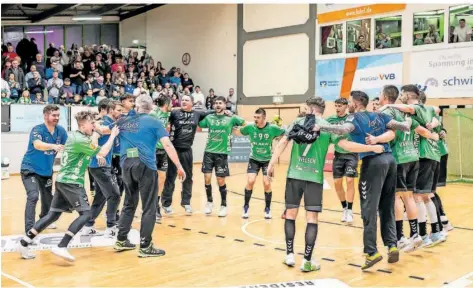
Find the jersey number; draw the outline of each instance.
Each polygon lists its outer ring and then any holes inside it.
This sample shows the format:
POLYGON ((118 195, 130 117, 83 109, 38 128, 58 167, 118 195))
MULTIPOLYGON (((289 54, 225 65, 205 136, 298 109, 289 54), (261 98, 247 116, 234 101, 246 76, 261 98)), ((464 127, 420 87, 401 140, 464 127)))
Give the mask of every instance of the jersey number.
POLYGON ((312 143, 308 145, 307 145, 302 155, 302 157, 306 157, 306 156, 308 153, 312 145, 312 143))

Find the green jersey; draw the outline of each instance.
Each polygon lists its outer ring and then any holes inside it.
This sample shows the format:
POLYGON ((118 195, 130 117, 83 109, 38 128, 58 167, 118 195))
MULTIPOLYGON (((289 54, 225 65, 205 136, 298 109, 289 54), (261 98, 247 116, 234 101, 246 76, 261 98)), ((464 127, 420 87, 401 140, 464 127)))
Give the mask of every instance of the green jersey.
MULTIPOLYGON (((346 119, 349 115, 350 114, 346 114, 346 115, 342 117, 338 117, 337 115, 333 115, 328 117, 325 119, 328 123, 332 124, 341 125, 345 123, 346 119)), ((335 145, 335 151, 339 153, 346 154, 357 154, 345 150, 341 148, 337 145, 335 145)))
POLYGON ((9 98, 3 97, 5 98, 1 98, 1 103, 4 104, 9 104, 13 101, 9 98))
MULTIPOLYGON (((156 108, 158 109, 152 111, 149 115, 160 120, 162 123, 165 129, 167 129, 169 122, 169 120, 170 112, 163 112, 160 108, 156 108)), ((157 149, 164 149, 163 145, 162 144, 159 140, 156 146, 157 149)))
POLYGON ((30 98, 20 97, 18 101, 19 104, 30 104, 32 103, 30 98))
MULTIPOLYGON (((424 158, 434 160, 438 162, 440 161, 440 154, 438 145, 437 141, 430 139, 425 138, 420 135, 419 152, 420 158, 424 158)), ((426 124, 432 122, 432 120, 436 115, 433 107, 429 106, 425 106, 421 104, 415 104, 413 106, 415 110, 415 114, 411 117, 415 120, 421 125, 425 127, 426 124)))
MULTIPOLYGON (((448 146, 446 141, 444 140, 446 139, 439 139, 438 144, 440 155, 443 156, 448 154, 448 146)), ((439 134, 441 133, 443 129, 443 125, 441 124, 435 128, 434 131, 439 134)), ((436 116, 437 120, 441 123, 442 123, 442 119, 440 116, 436 116)))
POLYGON ((230 140, 233 127, 238 126, 244 126, 245 120, 233 114, 231 117, 224 115, 211 114, 206 116, 203 120, 198 123, 201 128, 209 128, 208 137, 205 152, 220 154, 229 154, 231 151, 230 140))
MULTIPOLYGON (((298 144, 293 141, 289 167, 287 174, 287 178, 296 179, 323 184, 324 182, 324 168, 326 155, 330 144, 337 144, 341 138, 338 136, 324 132, 321 132, 319 137, 313 144, 298 144)), ((303 125, 305 118, 297 118, 287 130, 286 135, 291 131, 293 126, 297 124, 303 125)), ((325 124, 329 123, 325 120, 317 117, 316 123, 325 124)))
POLYGON ((94 97, 92 96, 90 97, 86 96, 83 101, 82 103, 85 105, 90 106, 96 106, 96 102, 94 97))
POLYGON ((77 184, 83 186, 84 184, 84 176, 90 163, 91 157, 93 157, 100 151, 100 147, 94 145, 90 137, 87 136, 78 131, 75 131, 69 136, 65 145, 61 160, 61 166, 56 181, 62 183, 77 184))
MULTIPOLYGON (((416 120, 412 119, 412 123, 409 132, 398 131, 400 130, 395 131, 395 138, 390 144, 392 151, 393 156, 398 164, 414 162, 419 160, 418 151, 414 143, 415 139, 415 129, 420 125, 416 120)), ((382 111, 384 112, 381 112, 390 116, 395 120, 399 122, 404 122, 405 113, 393 108, 389 108, 382 111)))
POLYGON ((266 125, 262 128, 257 127, 254 123, 241 128, 240 131, 241 134, 249 137, 251 145, 251 152, 249 158, 261 162, 267 162, 271 160, 272 152, 272 143, 275 138, 284 134, 285 130, 274 124, 266 123, 266 125))

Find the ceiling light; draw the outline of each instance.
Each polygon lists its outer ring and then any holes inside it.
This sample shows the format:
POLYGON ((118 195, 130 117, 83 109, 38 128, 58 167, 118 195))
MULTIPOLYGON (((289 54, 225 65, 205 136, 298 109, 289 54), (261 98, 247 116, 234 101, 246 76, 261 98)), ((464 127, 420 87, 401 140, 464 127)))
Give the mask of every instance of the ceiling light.
POLYGON ((138 44, 139 42, 139 40, 133 40, 132 43, 134 44, 138 44))
POLYGON ((72 20, 75 21, 98 21, 102 20, 102 17, 73 17, 72 20))
POLYGON ((53 33, 54 31, 49 30, 47 31, 28 31, 24 33, 26 34, 44 34, 53 33))

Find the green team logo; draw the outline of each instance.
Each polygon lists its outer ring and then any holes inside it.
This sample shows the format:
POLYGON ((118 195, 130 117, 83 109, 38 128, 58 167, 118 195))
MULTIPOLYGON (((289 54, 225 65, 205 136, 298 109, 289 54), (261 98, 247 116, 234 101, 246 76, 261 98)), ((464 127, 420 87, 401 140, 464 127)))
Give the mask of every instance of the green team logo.
POLYGON ((211 121, 211 125, 215 125, 217 126, 224 125, 228 124, 228 123, 227 119, 212 119, 211 121))
POLYGON ((253 135, 254 138, 257 139, 261 140, 265 139, 263 140, 268 140, 270 136, 269 134, 265 133, 260 133, 254 132, 253 135))

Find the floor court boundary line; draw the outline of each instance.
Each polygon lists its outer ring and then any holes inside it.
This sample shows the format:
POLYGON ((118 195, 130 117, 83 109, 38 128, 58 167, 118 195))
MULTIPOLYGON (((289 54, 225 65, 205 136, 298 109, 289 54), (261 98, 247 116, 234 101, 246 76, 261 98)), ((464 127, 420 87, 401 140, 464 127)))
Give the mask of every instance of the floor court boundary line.
POLYGON ((30 285, 30 284, 19 279, 13 276, 2 271, 1 274, 5 277, 24 286, 29 288, 33 288, 36 286, 30 285))
POLYGON ((473 271, 470 272, 453 281, 448 284, 441 286, 447 288, 453 287, 457 287, 461 288, 466 287, 473 283, 473 280, 469 280, 468 278, 473 277, 473 271))

